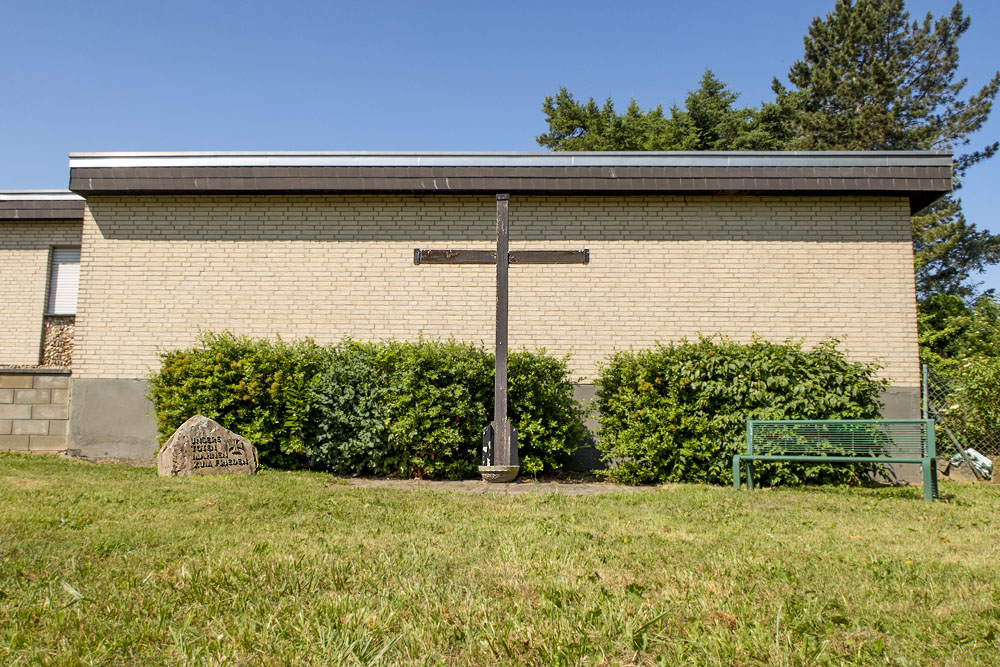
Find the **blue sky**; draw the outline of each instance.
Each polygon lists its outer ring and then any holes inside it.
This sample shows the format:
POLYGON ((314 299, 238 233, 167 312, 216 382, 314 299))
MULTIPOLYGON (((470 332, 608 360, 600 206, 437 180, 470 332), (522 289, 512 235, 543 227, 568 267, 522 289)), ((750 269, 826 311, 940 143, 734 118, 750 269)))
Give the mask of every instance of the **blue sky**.
MULTIPOLYGON (((611 3, 605 2, 267 2, 107 0, 7 0, 4 5, 4 38, 0 42, 0 79, 4 83, 0 113, 0 189, 66 187, 68 151, 190 150, 540 150, 533 138, 547 129, 540 108, 544 96, 565 85, 578 97, 613 98, 622 108, 632 96, 644 107, 682 102, 705 68, 711 68, 751 105, 770 98, 771 77, 785 76, 791 63, 802 55, 802 38, 812 17, 830 12, 834 0, 774 0, 764 3, 714 0, 611 3)), ((963 3, 973 25, 960 43, 961 72, 969 78, 968 91, 978 90, 1000 66, 996 32, 1000 24, 1000 4, 994 0, 970 0, 963 3)), ((968 218, 1000 234, 1000 221, 995 210, 1000 174, 1000 157, 971 170, 961 194, 968 218)), ((953 3, 940 0, 908 0, 912 16, 947 14, 953 3)), ((984 144, 1000 137, 1000 108, 974 144, 984 144)), ((983 278, 1000 292, 1000 267, 983 278)))

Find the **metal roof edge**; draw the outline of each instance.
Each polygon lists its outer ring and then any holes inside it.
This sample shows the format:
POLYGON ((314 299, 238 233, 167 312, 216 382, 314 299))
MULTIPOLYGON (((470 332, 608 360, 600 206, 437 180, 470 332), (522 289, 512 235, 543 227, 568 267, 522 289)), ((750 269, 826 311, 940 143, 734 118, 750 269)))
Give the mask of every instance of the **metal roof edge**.
POLYGON ((829 151, 807 152, 802 151, 656 152, 486 152, 358 151, 279 152, 230 151, 226 152, 144 152, 70 153, 70 168, 171 167, 310 166, 471 166, 506 167, 555 166, 785 166, 945 166, 952 165, 952 154, 947 151, 829 151))
POLYGON ((596 156, 634 156, 667 155, 693 156, 706 155, 798 155, 802 156, 823 155, 953 155, 949 150, 886 150, 864 151, 409 151, 399 151, 132 151, 110 152, 70 152, 69 157, 175 156, 311 156, 409 156, 560 156, 573 155, 596 156))
POLYGON ((0 190, 0 201, 84 201, 84 198, 68 190, 60 189, 51 189, 49 190, 0 190))

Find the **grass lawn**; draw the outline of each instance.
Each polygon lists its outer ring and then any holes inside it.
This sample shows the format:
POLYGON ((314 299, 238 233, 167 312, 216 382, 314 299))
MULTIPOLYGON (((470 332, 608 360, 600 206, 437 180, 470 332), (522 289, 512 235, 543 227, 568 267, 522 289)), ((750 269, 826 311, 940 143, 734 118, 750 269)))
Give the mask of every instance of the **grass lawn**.
POLYGON ((943 503, 925 504, 918 488, 816 488, 735 493, 726 487, 672 486, 645 493, 568 496, 556 494, 480 495, 457 492, 349 488, 329 475, 267 471, 256 477, 163 479, 150 468, 90 464, 45 457, 0 455, 0 664, 227 664, 398 663, 673 664, 681 660, 703 664, 985 664, 1000 661, 1000 486, 942 484, 943 503))

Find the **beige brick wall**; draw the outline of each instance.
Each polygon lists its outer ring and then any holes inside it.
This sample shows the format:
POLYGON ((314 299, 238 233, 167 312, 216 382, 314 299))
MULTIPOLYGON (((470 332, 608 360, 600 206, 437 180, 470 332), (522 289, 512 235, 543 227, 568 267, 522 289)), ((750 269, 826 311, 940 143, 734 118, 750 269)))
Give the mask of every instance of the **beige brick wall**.
POLYGON ((52 246, 81 244, 81 221, 25 222, 0 222, 0 332, 0 365, 30 365, 39 363, 48 274, 49 253, 52 246))
MULTIPOLYGON (((90 197, 85 217, 80 301, 73 375, 83 378, 138 378, 157 364, 156 350, 192 345, 198 329, 230 330, 255 336, 312 337, 324 343, 348 336, 367 339, 453 336, 492 345, 495 271, 489 266, 413 265, 412 248, 491 247, 496 217, 493 196, 418 196, 90 197)), ((613 350, 717 332, 747 341, 754 332, 769 339, 802 338, 810 345, 831 336, 841 338, 855 360, 883 359, 886 375, 902 386, 918 386, 915 310, 908 204, 904 198, 699 196, 593 197, 513 197, 511 201, 512 248, 591 248, 590 265, 511 267, 511 346, 542 346, 557 354, 572 352, 575 376, 592 381, 597 364, 613 350)))
POLYGON ((67 450, 67 429, 69 414, 70 375, 39 372, 29 374, 5 372, 0 368, 0 452, 15 451, 46 453, 61 453, 67 450))

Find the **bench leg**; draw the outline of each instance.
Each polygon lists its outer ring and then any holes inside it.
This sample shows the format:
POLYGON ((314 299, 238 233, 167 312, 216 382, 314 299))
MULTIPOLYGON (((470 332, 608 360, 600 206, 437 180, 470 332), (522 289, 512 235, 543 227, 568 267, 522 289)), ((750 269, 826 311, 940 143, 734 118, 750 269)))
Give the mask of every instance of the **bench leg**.
POLYGON ((739 454, 733 457, 733 481, 734 489, 739 490, 741 487, 741 481, 740 458, 739 454))
POLYGON ((923 489, 925 502, 931 502, 938 498, 937 487, 937 482, 936 459, 932 458, 925 458, 922 465, 923 471, 923 489))
POLYGON ((754 489, 754 464, 753 460, 747 460, 745 465, 746 465, 747 483, 747 487, 750 491, 754 489))

